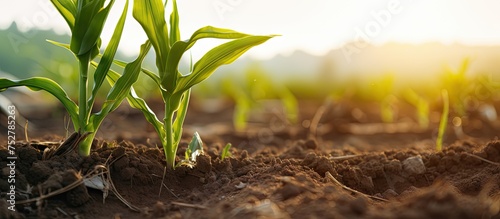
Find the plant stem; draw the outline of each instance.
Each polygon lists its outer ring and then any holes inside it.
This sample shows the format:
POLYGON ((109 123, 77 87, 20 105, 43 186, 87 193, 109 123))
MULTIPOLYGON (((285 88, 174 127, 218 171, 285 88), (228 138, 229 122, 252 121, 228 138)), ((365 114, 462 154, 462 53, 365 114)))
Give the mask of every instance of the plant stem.
POLYGON ((436 148, 438 151, 442 151, 443 139, 445 132, 448 119, 449 109, 449 98, 447 89, 442 91, 443 105, 443 113, 442 113, 440 122, 439 127, 438 134, 436 142, 436 148))
POLYGON ((79 58, 79 65, 80 69, 79 80, 79 102, 78 100, 79 108, 79 128, 80 130, 74 130, 76 131, 80 131, 82 130, 80 129, 85 129, 85 126, 87 122, 87 96, 88 76, 88 72, 90 61, 89 63, 89 58, 87 54, 84 55, 80 57, 79 58))
MULTIPOLYGON (((89 54, 85 54, 79 57, 78 56, 79 62, 80 71, 79 80, 79 98, 78 102, 79 106, 79 130, 74 130, 82 134, 86 131, 89 117, 88 112, 91 112, 87 108, 87 98, 88 76, 88 72, 90 63, 90 59, 89 54)), ((81 156, 88 156, 90 153, 91 144, 93 139, 93 135, 96 133, 93 133, 91 137, 87 136, 87 138, 81 142, 80 142, 78 150, 81 156)))
POLYGON ((174 111, 171 106, 167 101, 165 107, 165 112, 164 125, 166 134, 165 137, 165 141, 166 145, 164 145, 164 150, 166 158, 167 166, 168 169, 172 169, 174 168, 175 160, 174 144, 173 133, 173 121, 174 111))

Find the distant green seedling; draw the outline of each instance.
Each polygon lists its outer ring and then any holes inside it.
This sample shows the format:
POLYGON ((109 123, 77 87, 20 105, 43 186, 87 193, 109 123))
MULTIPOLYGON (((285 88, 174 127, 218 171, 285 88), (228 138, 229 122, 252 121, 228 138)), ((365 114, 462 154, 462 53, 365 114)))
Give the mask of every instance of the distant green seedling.
POLYGON ((426 99, 419 95, 412 89, 407 89, 403 94, 405 99, 417 109, 417 116, 419 125, 421 129, 427 129, 429 126, 429 116, 430 108, 429 103, 426 99))
POLYGON ((230 158, 232 155, 230 151, 229 151, 232 146, 231 142, 230 144, 229 142, 223 149, 221 153, 221 160, 223 160, 227 158, 230 158))
POLYGON ((243 131, 247 126, 247 125, 251 110, 259 107, 258 102, 264 99, 277 99, 281 101, 285 111, 286 118, 290 123, 295 124, 298 122, 298 102, 295 96, 288 88, 281 84, 275 83, 261 70, 255 67, 248 70, 246 76, 246 80, 244 84, 239 83, 233 78, 227 78, 222 81, 222 87, 225 93, 233 99, 236 104, 233 115, 233 123, 236 130, 243 131))
POLYGON ((233 125, 237 131, 242 131, 246 128, 248 119, 249 115, 250 117, 250 112, 252 108, 255 104, 249 94, 242 88, 235 83, 234 84, 234 80, 228 79, 222 80, 222 88, 226 94, 234 100, 235 104, 235 108, 233 114, 233 125))
POLYGON ((441 77, 442 87, 448 91, 449 95, 450 104, 453 110, 459 117, 463 117, 467 115, 466 108, 466 101, 469 94, 473 93, 472 88, 473 87, 471 81, 469 81, 466 74, 470 64, 470 60, 467 58, 462 61, 462 62, 460 67, 455 71, 450 68, 447 68, 441 77))
POLYGON ((398 99, 393 95, 394 87, 394 75, 390 74, 386 74, 380 79, 376 80, 371 83, 372 85, 369 95, 374 97, 380 104, 380 116, 381 120, 385 123, 389 123, 394 122, 396 116, 393 108, 394 104, 398 99))
POLYGON ((48 78, 40 77, 35 77, 22 80, 11 80, 4 78, 0 78, 0 91, 11 87, 24 86, 36 91, 43 90, 50 93, 61 102, 69 114, 76 133, 67 140, 75 139, 75 142, 65 142, 69 145, 78 146, 79 153, 84 156, 89 155, 92 142, 99 127, 106 116, 117 108, 127 95, 140 72, 140 66, 145 56, 145 51, 133 62, 127 65, 122 75, 114 75, 114 85, 108 92, 106 99, 98 113, 92 113, 97 94, 105 78, 109 77, 108 72, 115 56, 121 37, 127 15, 128 1, 126 2, 109 44, 102 55, 98 63, 93 61, 100 53, 101 40, 100 36, 109 13, 115 1, 99 0, 50 0, 65 20, 71 31, 71 39, 70 44, 66 44, 50 41, 49 42, 67 49, 72 52, 78 61, 79 65, 78 105, 71 99, 58 83, 48 78), (92 61, 96 67, 95 73, 88 70, 92 61), (93 77, 93 84, 88 83, 89 77, 93 77))
MULTIPOLYGON (((176 1, 172 1, 173 9, 170 15, 170 26, 166 25, 164 3, 160 0, 134 0, 133 16, 143 28, 156 54, 156 65, 158 73, 143 69, 141 70, 154 81, 161 93, 165 106, 163 121, 159 120, 154 112, 149 108, 144 100, 132 93, 127 99, 131 106, 141 110, 147 119, 154 127, 159 136, 164 149, 168 169, 175 168, 175 157, 181 138, 184 120, 187 112, 191 88, 209 77, 219 67, 233 62, 251 48, 261 44, 274 37, 274 35, 262 36, 249 35, 231 30, 207 26, 199 29, 193 33, 189 39, 181 40, 179 24, 179 16, 176 1), (207 38, 232 40, 222 44, 210 50, 190 68, 190 72, 182 74, 178 67, 184 53, 190 49, 198 40, 207 38)), ((116 63, 123 66, 121 62, 116 63)))
POLYGON ((446 128, 448 122, 449 108, 449 97, 447 89, 442 91, 443 106, 443 110, 439 126, 438 134, 436 142, 436 148, 439 152, 440 151, 442 150, 444 134, 445 134, 446 128))

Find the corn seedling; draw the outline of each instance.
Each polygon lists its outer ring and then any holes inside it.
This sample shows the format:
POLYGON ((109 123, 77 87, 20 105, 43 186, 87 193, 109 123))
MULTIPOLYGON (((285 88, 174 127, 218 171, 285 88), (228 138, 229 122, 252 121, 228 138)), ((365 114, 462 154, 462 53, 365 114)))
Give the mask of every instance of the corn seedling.
POLYGON ((292 123, 298 123, 298 101, 290 90, 282 84, 273 82, 271 78, 262 70, 257 67, 255 67, 248 70, 246 75, 247 79, 246 81, 250 91, 252 99, 257 100, 268 98, 275 98, 279 99, 284 107, 286 114, 287 120, 292 123))
POLYGON ((374 96, 376 100, 380 103, 380 116, 382 121, 386 123, 390 123, 394 121, 395 117, 395 113, 393 107, 394 103, 398 99, 393 95, 394 83, 394 75, 390 74, 385 74, 382 79, 377 80, 372 83, 372 92, 369 94, 374 96))
POLYGON ((223 160, 232 156, 231 152, 229 151, 232 145, 231 143, 228 143, 223 149, 221 153, 221 160, 223 160))
POLYGON ((404 98, 417 109, 417 116, 419 125, 421 129, 427 129, 429 125, 429 114, 430 110, 429 103, 426 99, 417 94, 413 89, 407 89, 403 94, 404 98))
POLYGON ((246 92, 239 86, 234 83, 234 80, 227 78, 222 81, 222 88, 226 94, 230 96, 235 102, 235 108, 233 114, 233 125, 237 131, 243 131, 246 127, 248 118, 250 114, 251 109, 255 104, 250 95, 246 92))
POLYGON ((203 143, 201 139, 201 138, 197 132, 195 132, 193 137, 190 143, 189 144, 187 149, 185 153, 185 158, 179 162, 176 166, 181 166, 194 167, 196 163, 196 160, 197 156, 204 154, 203 149, 203 143))
MULTIPOLYGON (((164 149, 168 169, 175 168, 175 157, 182 133, 182 128, 187 111, 191 88, 206 79, 219 67, 233 62, 251 48, 261 44, 274 37, 274 35, 264 36, 249 35, 231 30, 208 26, 201 28, 194 32, 188 40, 181 40, 179 25, 179 16, 176 1, 172 1, 173 9, 171 13, 168 28, 165 18, 165 4, 160 0, 134 0, 133 15, 143 28, 156 54, 156 65, 158 72, 157 74, 145 69, 141 71, 153 80, 159 89, 165 105, 163 121, 159 120, 154 112, 149 108, 144 100, 138 97, 132 90, 127 99, 130 105, 141 110, 147 119, 154 127, 159 136, 164 149), (178 67, 184 53, 190 49, 198 40, 206 38, 231 40, 210 50, 192 66, 188 74, 182 74, 178 67)), ((123 63, 118 61, 115 63, 123 67, 123 63)))
POLYGON ((112 37, 107 47, 101 57, 99 63, 93 61, 99 54, 101 42, 100 35, 113 4, 114 0, 109 1, 103 0, 50 0, 63 17, 71 30, 71 40, 70 45, 52 41, 48 41, 56 45, 67 49, 72 52, 78 61, 79 65, 78 105, 71 99, 58 83, 48 78, 40 77, 35 77, 22 80, 11 80, 4 78, 0 78, 0 89, 4 90, 11 87, 24 86, 36 91, 41 90, 47 91, 59 100, 68 112, 76 132, 78 136, 73 139, 81 139, 78 148, 79 153, 84 156, 89 155, 91 144, 99 127, 106 116, 117 108, 130 91, 140 72, 140 66, 146 54, 145 44, 138 58, 127 66, 122 75, 114 75, 115 83, 108 93, 102 108, 96 113, 92 113, 97 94, 104 80, 109 77, 108 72, 115 56, 121 37, 127 14, 128 0, 125 5, 112 37), (96 66, 95 72, 89 71, 91 62, 96 66), (93 83, 89 84, 88 79, 93 76, 93 83), (88 135, 85 139, 77 137, 88 135))
POLYGON ((447 89, 442 91, 443 106, 443 110, 439 126, 438 134, 436 142, 436 148, 439 152, 440 151, 442 150, 443 142, 443 138, 445 133, 448 120, 449 108, 449 97, 447 89))
POLYGON ((472 85, 471 87, 466 76, 466 73, 470 63, 469 59, 464 59, 459 69, 454 71, 449 68, 448 67, 442 76, 442 80, 443 86, 449 93, 450 99, 450 103, 454 111, 458 116, 463 117, 467 115, 466 109, 466 105, 465 100, 469 99, 467 97, 471 92, 472 85))
POLYGON ((242 84, 235 83, 236 79, 228 78, 223 79, 222 86, 224 93, 233 99, 236 104, 233 115, 233 124, 236 130, 242 131, 246 128, 249 118, 251 110, 259 107, 258 102, 260 100, 272 98, 279 99, 284 107, 287 121, 294 124, 298 122, 298 101, 291 91, 286 87, 278 83, 274 83, 271 79, 258 68, 252 68, 246 72, 246 83, 242 84))

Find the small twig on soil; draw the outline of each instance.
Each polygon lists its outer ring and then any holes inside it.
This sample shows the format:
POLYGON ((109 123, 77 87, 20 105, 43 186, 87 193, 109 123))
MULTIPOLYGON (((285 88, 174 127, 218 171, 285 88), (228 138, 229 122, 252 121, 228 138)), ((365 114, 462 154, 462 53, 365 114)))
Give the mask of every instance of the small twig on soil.
POLYGON ((109 172, 110 168, 110 165, 125 155, 124 154, 110 161, 111 157, 111 156, 107 158, 106 162, 106 166, 99 165, 94 168, 102 168, 103 170, 101 174, 105 175, 105 177, 103 177, 103 180, 106 180, 111 189, 113 193, 121 202, 127 206, 132 210, 138 212, 142 212, 141 209, 127 201, 125 198, 123 198, 116 188, 111 178, 111 173, 109 172))
POLYGON ((467 155, 475 158, 488 163, 491 164, 500 166, 500 163, 497 163, 486 159, 476 155, 468 153, 464 153, 467 155))
POLYGON ((380 201, 389 202, 389 200, 382 198, 374 196, 368 195, 353 189, 346 186, 341 183, 331 175, 331 173, 327 171, 325 174, 327 178, 331 180, 334 183, 343 188, 343 189, 356 194, 360 195, 376 200, 380 201))
POLYGON ((323 105, 319 107, 312 119, 311 122, 310 127, 310 131, 309 136, 315 139, 316 139, 317 131, 318 126, 321 119, 325 112, 329 109, 331 104, 331 100, 329 99, 327 99, 323 104, 323 105))
POLYGON ((166 175, 166 167, 164 167, 164 170, 161 183, 158 196, 160 197, 161 196, 162 188, 164 184, 164 180, 166 175))
POLYGON ((59 207, 57 207, 56 210, 68 217, 71 216, 59 207))
MULTIPOLYGON (((158 178, 162 178, 162 182, 161 181, 162 186, 166 188, 170 193, 171 194, 176 198, 178 199, 179 197, 170 189, 168 187, 164 182, 164 178, 166 173, 164 171, 164 173, 163 177, 160 176, 155 174, 153 174, 151 175, 158 178)), ((158 193, 159 198, 161 196, 162 188, 160 187, 159 194, 158 193)))
POLYGON ((172 190, 168 188, 166 184, 162 182, 163 186, 176 198, 178 199, 179 198, 172 190))
POLYGON ((365 155, 362 154, 358 155, 347 155, 335 157, 331 157, 328 159, 333 160, 342 160, 358 157, 363 156, 365 155))
POLYGON ((123 198, 114 185, 113 181, 111 179, 111 174, 109 174, 109 169, 107 173, 108 177, 108 181, 111 187, 111 189, 114 194, 120 201, 126 205, 132 210, 137 212, 141 212, 141 209, 137 207, 129 202, 124 198, 123 198))
POLYGON ((191 204, 178 202, 172 201, 171 204, 184 207, 187 207, 199 209, 204 209, 202 210, 209 209, 206 206, 191 204))

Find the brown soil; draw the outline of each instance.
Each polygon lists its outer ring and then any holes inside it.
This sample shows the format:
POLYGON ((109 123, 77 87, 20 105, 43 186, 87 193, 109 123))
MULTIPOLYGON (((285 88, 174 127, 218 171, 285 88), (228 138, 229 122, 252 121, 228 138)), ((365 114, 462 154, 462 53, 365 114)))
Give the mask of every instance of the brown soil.
MULTIPOLYGON (((208 114, 193 108, 188 117, 185 133, 188 137, 195 130, 199 131, 204 141, 205 155, 199 156, 195 168, 179 167, 164 174, 164 154, 156 145, 157 141, 152 130, 137 113, 131 110, 121 124, 113 124, 116 128, 128 123, 131 128, 123 131, 103 131, 95 142, 91 156, 83 158, 74 153, 42 160, 43 149, 54 146, 46 142, 60 141, 62 137, 37 137, 29 142, 19 140, 16 145, 16 173, 17 202, 33 198, 37 201, 17 205, 16 212, 9 211, 5 199, 0 200, 0 218, 500 218, 500 141, 494 140, 495 129, 486 126, 464 129, 470 136, 460 139, 450 131, 443 152, 434 151, 433 129, 389 132, 385 131, 369 134, 354 134, 352 127, 376 123, 382 131, 386 125, 372 121, 358 122, 347 113, 353 109, 345 109, 334 119, 325 114, 316 134, 311 136, 307 122, 294 126, 279 122, 280 116, 272 113, 259 114, 246 133, 234 132, 230 125, 231 111, 230 106, 217 114, 208 114), (122 197, 136 207, 138 211, 131 210, 112 191, 103 201, 103 192, 80 184, 69 191, 47 198, 38 198, 73 184, 95 169, 96 165, 107 165, 112 182, 122 197), (229 142, 233 144, 232 157, 222 160, 219 156, 223 146, 229 142)), ((3 199, 9 189, 7 161, 8 154, 4 144, 0 154, 1 179, 0 184, 3 199)), ((312 118, 317 108, 304 103, 301 118, 312 118)), ((187 137, 179 147, 178 156, 182 157, 188 141, 187 137)), ((29 135, 42 136, 47 133, 39 133, 29 135)))

